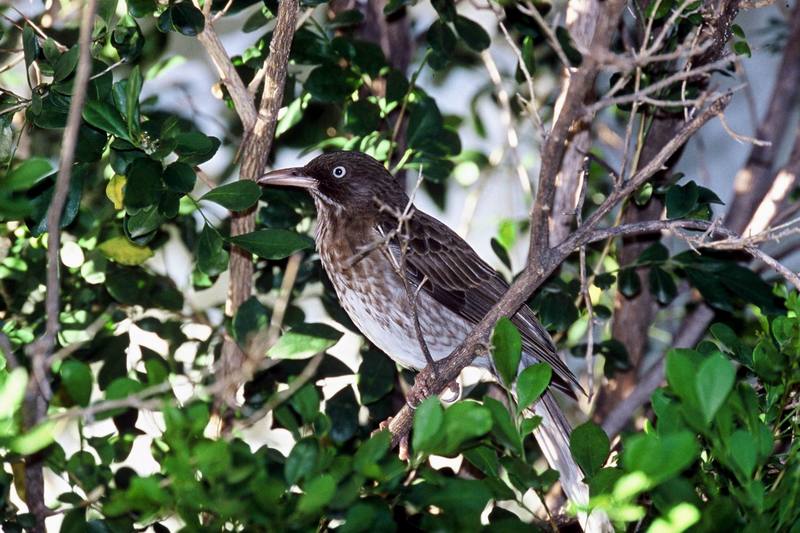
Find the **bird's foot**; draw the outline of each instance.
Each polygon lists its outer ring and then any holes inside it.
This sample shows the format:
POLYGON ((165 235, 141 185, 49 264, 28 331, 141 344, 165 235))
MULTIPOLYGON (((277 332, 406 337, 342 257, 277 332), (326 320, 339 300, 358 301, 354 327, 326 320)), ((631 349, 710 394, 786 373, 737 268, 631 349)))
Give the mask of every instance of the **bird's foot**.
MULTIPOLYGON (((405 461, 409 460, 409 454, 408 437, 409 436, 405 435, 400 438, 398 445, 398 456, 400 460, 405 461)), ((371 436, 373 436, 380 431, 389 430, 393 417, 391 416, 379 423, 378 429, 372 432, 371 436)))
POLYGON ((437 364, 430 364, 417 374, 413 385, 406 397, 406 403, 413 411, 427 398, 431 396, 431 393, 437 379, 437 364))

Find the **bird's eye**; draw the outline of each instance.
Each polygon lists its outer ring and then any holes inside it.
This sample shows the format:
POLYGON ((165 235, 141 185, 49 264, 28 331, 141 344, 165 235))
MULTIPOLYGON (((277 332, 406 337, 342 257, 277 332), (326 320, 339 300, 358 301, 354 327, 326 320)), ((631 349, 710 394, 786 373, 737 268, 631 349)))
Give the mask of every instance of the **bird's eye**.
POLYGON ((333 169, 332 173, 335 178, 343 178, 346 174, 347 172, 344 166, 337 166, 333 169))

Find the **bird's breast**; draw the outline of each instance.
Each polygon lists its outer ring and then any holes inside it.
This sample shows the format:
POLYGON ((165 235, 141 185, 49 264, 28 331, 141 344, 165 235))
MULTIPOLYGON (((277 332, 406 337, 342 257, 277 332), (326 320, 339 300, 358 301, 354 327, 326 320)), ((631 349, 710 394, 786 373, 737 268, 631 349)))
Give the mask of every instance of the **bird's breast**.
MULTIPOLYGON (((357 232, 352 231, 345 235, 340 234, 335 227, 319 228, 317 239, 321 261, 335 289, 341 305, 361 332, 375 345, 400 364, 406 367, 420 369, 427 365, 417 337, 411 307, 403 281, 381 243, 382 236, 376 231, 366 232, 357 236, 357 232), (369 253, 363 253, 367 248, 373 248, 369 253)), ((441 359, 457 347, 470 330, 469 324, 422 291, 419 295, 416 307, 423 336, 434 359, 441 359)))

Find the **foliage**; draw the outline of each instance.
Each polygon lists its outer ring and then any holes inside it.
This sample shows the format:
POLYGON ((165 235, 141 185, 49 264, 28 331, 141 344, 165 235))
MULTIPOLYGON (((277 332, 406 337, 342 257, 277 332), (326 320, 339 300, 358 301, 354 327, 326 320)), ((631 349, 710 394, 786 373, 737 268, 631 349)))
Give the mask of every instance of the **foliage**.
MULTIPOLYGON (((351 365, 327 354, 307 377, 302 373, 347 332, 358 332, 341 308, 312 248, 313 203, 298 191, 261 189, 252 182, 231 180, 243 132, 230 113, 220 139, 203 131, 196 116, 161 105, 159 94, 143 98, 143 89, 170 68, 164 45, 178 38, 195 46, 204 23, 203 12, 190 1, 101 0, 92 35, 92 78, 87 88, 69 192, 59 227, 63 234, 58 348, 44 378, 53 393, 45 421, 29 428, 24 398, 39 387, 29 348, 45 331, 47 211, 54 193, 59 145, 69 111, 78 59, 77 30, 69 25, 45 38, 29 23, 0 22, 5 49, 21 48, 22 73, 0 73, 0 331, 12 350, 0 345, 0 528, 12 532, 31 527, 33 516, 18 505, 25 497, 25 467, 35 458, 63 482, 46 503, 58 512, 62 531, 155 529, 278 531, 324 529, 348 532, 379 530, 507 531, 551 527, 541 509, 531 509, 531 492, 543 498, 557 482, 558 473, 545 467, 531 433, 540 421, 527 412, 551 381, 551 367, 536 363, 519 373, 521 336, 509 319, 500 319, 492 337, 492 363, 511 395, 483 383, 449 407, 429 398, 416 409, 407 464, 390 449, 390 433, 374 430, 403 403, 399 385, 410 377, 367 342, 351 365), (278 315, 283 329, 268 351, 255 354, 255 373, 243 388, 243 404, 226 412, 233 429, 223 437, 212 433, 220 418, 214 377, 224 336, 250 348, 278 315), (225 281, 234 245, 255 255, 256 293, 228 317, 222 303, 199 304, 197 296, 225 281), (232 237, 229 213, 256 209, 256 228, 232 237), (169 252, 186 249, 191 267, 178 279, 169 252), (331 321, 306 317, 304 299, 317 298, 331 321), (456 458, 454 470, 435 467, 431 456, 456 458), (154 459, 152 469, 136 462, 143 456, 154 459), (287 265, 298 259, 295 279, 287 265)), ((666 359, 668 386, 652 395, 654 421, 614 443, 591 421, 574 429, 570 447, 591 488, 590 509, 603 509, 621 529, 639 521, 651 531, 713 530, 734 526, 787 530, 799 523, 795 388, 800 378, 800 305, 797 294, 775 288, 732 253, 683 251, 657 242, 623 265, 611 241, 586 248, 592 312, 583 305, 577 253, 528 302, 560 346, 580 357, 586 355, 585 332, 596 323, 603 336, 593 342, 609 379, 631 367, 624 346, 608 334, 617 293, 629 298, 649 290, 660 306, 686 306, 678 290, 688 284, 717 313, 710 337, 693 350, 673 349, 666 359)), ((466 174, 488 172, 500 165, 487 147, 463 149, 460 134, 469 128, 485 138, 485 105, 496 106, 490 82, 475 90, 470 108, 457 115, 444 114, 423 77, 441 81, 460 69, 473 69, 496 44, 478 16, 452 1, 436 0, 411 74, 398 70, 380 48, 357 32, 365 15, 353 10, 325 17, 326 2, 301 1, 302 8, 315 10, 294 34, 283 112, 277 124, 275 150, 359 150, 371 154, 398 175, 423 173, 425 192, 441 207, 466 174)), ((520 50, 513 72, 502 74, 521 94, 528 90, 521 67, 549 79, 559 78, 561 65, 551 43, 533 19, 508 2, 499 2, 511 39, 520 50)), ((711 220, 721 198, 695 180, 676 173, 637 192, 635 204, 663 201, 669 220, 711 220)), ((225 16, 239 16, 250 45, 232 61, 246 84, 257 75, 269 53, 277 2, 234 1, 225 16)), ((658 1, 646 15, 659 22, 676 17, 662 45, 670 51, 703 22, 700 5, 658 1)), ((614 120, 639 122, 643 131, 658 114, 682 116, 681 93, 672 86, 652 94, 670 107, 615 105, 614 120)), ((507 271, 528 227, 527 220, 505 219, 490 244, 507 271)), ((599 205, 614 179, 595 161, 588 167, 586 214, 599 205)), ((676 65, 656 63, 643 69, 639 90, 674 75, 676 65)), ((584 60, 565 27, 555 34, 572 66, 584 60)), ((391 0, 383 11, 390 17, 408 12, 414 2, 391 0)), ((733 46, 738 55, 752 54, 740 27, 733 46)), ((511 102, 515 123, 527 122, 521 101, 511 102)), ((546 115, 552 115, 555 92, 539 98, 546 115)), ((634 81, 626 79, 618 94, 632 94, 634 81)), ((694 80, 685 87, 692 98, 699 92, 694 80)), ((212 15, 229 8, 215 0, 212 15)), ((230 94, 218 91, 231 108, 230 94)))

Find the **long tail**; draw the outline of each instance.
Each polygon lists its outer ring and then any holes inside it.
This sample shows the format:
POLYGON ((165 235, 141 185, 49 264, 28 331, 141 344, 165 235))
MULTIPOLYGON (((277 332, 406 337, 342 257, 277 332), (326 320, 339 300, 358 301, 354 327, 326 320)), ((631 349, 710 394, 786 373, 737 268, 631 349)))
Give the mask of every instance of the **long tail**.
MULTIPOLYGON (((570 452, 569 439, 571 428, 563 413, 550 392, 545 392, 541 400, 536 403, 532 409, 534 414, 541 417, 542 421, 534 431, 534 435, 550 467, 559 472, 561 485, 567 497, 575 503, 582 506, 588 504, 589 498, 589 488, 583 481, 584 474, 574 460, 570 452)), ((605 513, 596 510, 588 514, 579 512, 579 521, 584 531, 588 533, 603 532, 613 532, 614 528, 605 513)))

